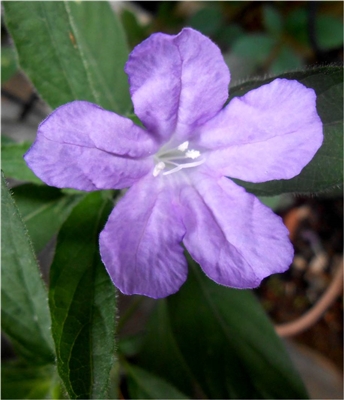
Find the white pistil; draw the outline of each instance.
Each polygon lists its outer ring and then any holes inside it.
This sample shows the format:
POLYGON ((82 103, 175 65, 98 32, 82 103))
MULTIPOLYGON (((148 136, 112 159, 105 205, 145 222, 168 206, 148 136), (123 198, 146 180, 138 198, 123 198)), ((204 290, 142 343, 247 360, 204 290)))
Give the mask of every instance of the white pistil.
POLYGON ((179 171, 185 168, 190 168, 195 167, 202 164, 205 161, 202 158, 196 161, 190 162, 188 161, 189 159, 194 160, 201 157, 201 152, 197 150, 191 149, 188 150, 189 142, 185 141, 176 148, 168 150, 162 152, 157 154, 156 158, 157 162, 153 171, 153 176, 156 177, 164 170, 163 175, 168 175, 179 171), (167 165, 173 166, 175 167, 165 170, 167 165))
POLYGON ((200 161, 190 163, 182 164, 178 165, 177 167, 172 169, 162 173, 164 174, 162 175, 168 175, 181 170, 185 168, 189 168, 194 167, 200 165, 204 162, 204 160, 200 160, 200 161))

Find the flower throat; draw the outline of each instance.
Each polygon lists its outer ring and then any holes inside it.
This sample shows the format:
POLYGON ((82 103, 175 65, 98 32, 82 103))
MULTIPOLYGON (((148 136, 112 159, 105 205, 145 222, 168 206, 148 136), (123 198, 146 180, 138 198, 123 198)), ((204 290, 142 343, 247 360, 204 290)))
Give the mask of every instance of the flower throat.
POLYGON ((201 156, 200 151, 188 148, 190 142, 186 141, 182 143, 182 144, 175 148, 167 150, 157 153, 155 158, 156 162, 155 167, 153 171, 153 176, 156 177, 162 172, 163 175, 168 175, 179 171, 186 168, 190 168, 195 167, 202 164, 204 160, 201 156))

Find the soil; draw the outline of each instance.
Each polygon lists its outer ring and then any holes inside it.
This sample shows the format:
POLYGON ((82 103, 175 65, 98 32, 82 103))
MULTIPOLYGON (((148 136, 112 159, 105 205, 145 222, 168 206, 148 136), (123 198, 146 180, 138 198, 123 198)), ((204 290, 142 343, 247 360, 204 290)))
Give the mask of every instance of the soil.
MULTIPOLYGON (((276 274, 266 279, 256 291, 264 307, 273 321, 277 324, 293 321, 301 316, 315 305, 333 279, 334 273, 343 261, 343 198, 302 198, 297 199, 292 207, 282 214, 285 223, 289 229, 295 252, 294 262, 289 270, 282 274, 276 274)), ((294 340, 318 351, 332 361, 343 372, 343 292, 315 324, 305 331, 294 336, 294 340)))

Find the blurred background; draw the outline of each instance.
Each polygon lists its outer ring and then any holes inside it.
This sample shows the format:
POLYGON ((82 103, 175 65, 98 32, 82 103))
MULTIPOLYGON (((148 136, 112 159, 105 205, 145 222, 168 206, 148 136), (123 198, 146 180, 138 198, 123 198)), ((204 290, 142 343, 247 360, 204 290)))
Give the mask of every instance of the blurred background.
MULTIPOLYGON (((111 2, 114 11, 120 15, 127 36, 130 49, 154 32, 177 33, 185 26, 193 27, 211 38, 220 48, 231 72, 231 87, 251 77, 270 76, 302 68, 330 64, 343 64, 343 1, 282 2, 250 1, 188 1, 122 2, 111 2)), ((342 398, 343 348, 343 296, 338 280, 343 279, 338 272, 343 263, 343 204, 342 187, 333 191, 314 196, 303 196, 284 195, 260 199, 283 217, 295 248, 295 258, 291 267, 286 273, 273 276, 265 280, 256 293, 267 312, 276 325, 295 321, 317 305, 320 299, 337 283, 336 289, 329 304, 316 321, 307 326, 302 325, 298 330, 281 334, 289 338, 287 344, 294 359, 304 378, 313 398, 342 398)), ((1 31, 2 143, 35 139, 37 126, 50 111, 17 65, 11 39, 8 34, 2 18, 1 31)), ((47 269, 53 253, 54 242, 39 255, 42 266, 47 269)), ((135 318, 123 330, 123 335, 137 331, 142 324, 135 318)), ((120 296, 120 306, 125 310, 136 297, 120 296)), ((149 305, 149 301, 140 305, 140 316, 144 319, 149 305)), ((3 350, 6 357, 11 353, 5 346, 3 350)))

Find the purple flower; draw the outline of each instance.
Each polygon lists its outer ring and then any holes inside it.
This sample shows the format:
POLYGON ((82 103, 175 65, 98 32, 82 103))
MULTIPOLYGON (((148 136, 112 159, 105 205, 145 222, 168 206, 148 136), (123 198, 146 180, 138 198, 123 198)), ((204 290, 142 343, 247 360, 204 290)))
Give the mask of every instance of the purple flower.
POLYGON ((130 188, 113 210, 100 237, 101 257, 114 284, 125 294, 141 294, 156 298, 164 297, 177 291, 187 278, 187 265, 183 252, 182 243, 210 279, 220 284, 236 288, 252 288, 258 286, 262 279, 271 274, 285 271, 292 261, 293 253, 287 230, 279 217, 227 177, 253 182, 286 179, 296 176, 312 158, 323 142, 322 124, 316 110, 316 97, 314 91, 293 80, 278 79, 233 100, 223 108, 228 96, 229 71, 217 46, 197 31, 187 28, 174 36, 158 33, 151 36, 133 50, 126 65, 135 112, 145 127, 136 126, 131 120, 84 101, 75 101, 58 108, 40 124, 36 141, 25 156, 28 166, 48 185, 86 190, 130 188))

